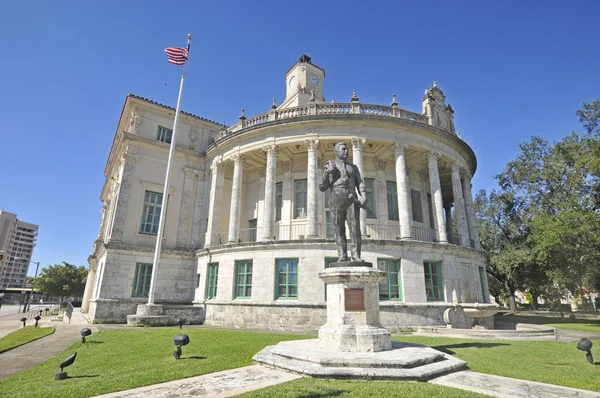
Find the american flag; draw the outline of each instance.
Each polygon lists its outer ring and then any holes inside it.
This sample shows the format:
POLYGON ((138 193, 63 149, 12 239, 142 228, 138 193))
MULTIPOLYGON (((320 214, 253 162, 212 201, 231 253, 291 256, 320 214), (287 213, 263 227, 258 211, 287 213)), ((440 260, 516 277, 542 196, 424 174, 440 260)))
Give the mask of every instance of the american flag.
POLYGON ((186 61, 188 57, 188 51, 186 48, 178 47, 169 47, 165 49, 165 51, 168 57, 168 62, 177 65, 183 65, 186 61))

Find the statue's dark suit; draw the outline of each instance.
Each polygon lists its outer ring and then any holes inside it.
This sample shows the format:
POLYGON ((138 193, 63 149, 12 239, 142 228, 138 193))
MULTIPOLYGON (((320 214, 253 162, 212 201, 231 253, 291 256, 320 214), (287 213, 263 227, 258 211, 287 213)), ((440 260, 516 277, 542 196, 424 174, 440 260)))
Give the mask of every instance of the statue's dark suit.
POLYGON ((336 161, 328 161, 329 165, 326 164, 324 172, 319 184, 320 191, 330 190, 329 206, 332 217, 335 238, 338 251, 338 262, 348 261, 347 252, 347 241, 345 232, 346 230, 345 225, 347 220, 350 234, 351 244, 350 243, 352 261, 362 261, 360 257, 361 253, 360 210, 362 196, 364 204, 365 190, 365 186, 357 166, 344 160, 336 153, 336 161))

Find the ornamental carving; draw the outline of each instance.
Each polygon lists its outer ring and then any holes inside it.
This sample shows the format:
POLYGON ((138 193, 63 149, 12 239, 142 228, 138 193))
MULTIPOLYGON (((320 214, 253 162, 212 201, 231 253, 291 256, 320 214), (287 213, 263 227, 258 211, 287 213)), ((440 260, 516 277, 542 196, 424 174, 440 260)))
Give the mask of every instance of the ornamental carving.
POLYGON ((199 170, 194 169, 185 167, 184 170, 185 177, 189 178, 193 178, 195 176, 199 174, 199 170))
POLYGON ((139 157, 138 156, 127 153, 126 152, 123 156, 123 157, 122 161, 124 165, 134 167, 137 162, 139 159, 139 157))
POLYGON ((267 156, 275 156, 279 153, 279 149, 277 145, 273 144, 269 145, 267 145, 263 146, 263 150, 267 156))
POLYGON ((387 161, 382 159, 376 158, 378 159, 374 159, 374 162, 376 170, 381 171, 385 171, 387 165, 387 161))
POLYGON ((318 149, 319 141, 318 139, 308 139, 304 141, 308 151, 315 151, 318 149))
POLYGON ((235 154, 230 157, 234 164, 239 165, 243 165, 245 161, 245 157, 241 154, 235 154))
POLYGON ((396 156, 398 156, 403 155, 405 151, 408 147, 408 144, 404 142, 396 142, 395 145, 395 152, 396 156))
POLYGON ((363 146, 366 141, 364 138, 354 137, 352 137, 351 140, 352 145, 353 149, 358 150, 362 150, 363 146))
POLYGON ((134 110, 131 117, 129 130, 131 133, 138 134, 140 133, 141 117, 141 115, 136 111, 138 110, 134 110))
POLYGON ((210 169, 212 173, 213 174, 226 171, 225 170, 225 165, 223 161, 219 159, 220 160, 215 159, 212 163, 210 169))
POLYGON ((285 173, 291 173, 293 169, 293 162, 291 161, 282 161, 281 163, 280 161, 280 166, 284 174, 285 173))
POLYGON ((197 140, 198 136, 198 132, 192 127, 190 127, 189 138, 190 142, 189 145, 189 149, 195 149, 195 144, 197 140))
POLYGON ((436 162, 438 158, 439 159, 441 155, 439 152, 432 150, 431 150, 424 155, 426 159, 430 161, 435 160, 436 162))

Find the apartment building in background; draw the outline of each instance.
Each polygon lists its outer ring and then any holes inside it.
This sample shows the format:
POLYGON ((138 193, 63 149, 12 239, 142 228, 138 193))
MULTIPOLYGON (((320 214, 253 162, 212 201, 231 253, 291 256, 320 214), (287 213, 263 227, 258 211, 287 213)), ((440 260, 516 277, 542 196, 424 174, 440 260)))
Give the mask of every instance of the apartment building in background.
POLYGON ((25 287, 27 273, 37 239, 39 226, 19 220, 15 214, 6 211, 0 210, 0 255, 2 255, 2 260, 0 263, 0 288, 18 288, 25 287))

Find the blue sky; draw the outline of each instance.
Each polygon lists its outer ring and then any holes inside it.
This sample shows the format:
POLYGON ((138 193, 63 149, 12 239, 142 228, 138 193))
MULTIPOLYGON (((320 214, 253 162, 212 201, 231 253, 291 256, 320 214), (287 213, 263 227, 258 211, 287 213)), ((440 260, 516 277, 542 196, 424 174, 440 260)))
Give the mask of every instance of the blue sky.
POLYGON ((2 163, 0 170, 0 208, 18 214, 20 219, 41 225, 33 258, 44 266, 65 261, 85 266, 99 227, 101 203, 98 197, 104 181, 103 171, 124 100, 129 92, 175 107, 181 69, 166 63, 164 47, 184 45, 188 33, 194 34, 182 109, 226 124, 234 123, 244 107, 248 116, 268 111, 273 96, 280 102, 285 94, 284 73, 304 52, 328 72, 324 82, 325 98, 348 102, 354 88, 363 103, 389 104, 394 92, 402 108, 420 112, 423 92, 436 79, 455 110, 456 128, 478 156, 479 167, 473 181, 474 192, 495 187, 493 177, 517 154, 518 144, 537 134, 553 142, 574 130, 581 131, 575 112, 584 103, 600 98, 600 54, 598 50, 600 1, 439 1, 417 2, 314 1, 296 2, 274 1, 65 1, 53 2, 38 0, 0 2, 0 39, 3 55, 0 64, 0 91, 2 163))

